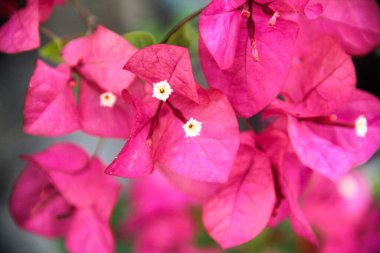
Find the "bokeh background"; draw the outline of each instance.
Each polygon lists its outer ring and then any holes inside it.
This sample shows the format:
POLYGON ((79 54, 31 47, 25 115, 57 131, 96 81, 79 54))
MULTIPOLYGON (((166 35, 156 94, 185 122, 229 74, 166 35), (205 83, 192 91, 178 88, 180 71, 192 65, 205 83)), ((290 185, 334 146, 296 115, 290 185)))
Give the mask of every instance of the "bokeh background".
MULTIPOLYGON (((22 130, 24 100, 29 80, 35 66, 35 62, 38 57, 38 50, 15 55, 8 55, 0 54, 0 189, 0 253, 50 253, 59 252, 56 241, 44 240, 18 229, 11 219, 9 214, 7 205, 13 182, 24 166, 24 162, 20 158, 20 154, 30 154, 41 150, 56 142, 65 140, 77 143, 91 152, 95 149, 97 138, 93 138, 80 133, 71 134, 62 138, 47 138, 25 135, 22 130)), ((120 34, 138 30, 149 31, 160 40, 173 25, 184 17, 207 4, 207 0, 88 0, 83 2, 90 11, 98 17, 98 23, 120 34)), ((378 50, 364 57, 358 57, 354 59, 358 76, 358 86, 380 97, 380 51, 378 50)), ((61 36, 83 32, 87 30, 82 21, 71 5, 69 0, 66 0, 66 5, 62 7, 56 7, 52 15, 44 26, 61 36)), ((379 152, 364 168, 366 175, 371 178, 374 185, 379 185, 380 157, 379 152)), ((118 152, 123 145, 123 141, 112 140, 106 142, 105 146, 101 153, 102 157, 108 164, 118 152)), ((197 81, 205 83, 196 57, 193 58, 193 66, 197 81)), ((42 45, 50 40, 42 36, 42 45)))

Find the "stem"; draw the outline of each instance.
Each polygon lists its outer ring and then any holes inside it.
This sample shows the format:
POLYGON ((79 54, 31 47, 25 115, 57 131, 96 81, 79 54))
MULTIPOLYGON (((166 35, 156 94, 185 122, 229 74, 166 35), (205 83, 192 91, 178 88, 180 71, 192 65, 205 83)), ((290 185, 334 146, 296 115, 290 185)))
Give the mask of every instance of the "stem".
POLYGON ((93 155, 93 157, 98 156, 100 152, 104 145, 105 141, 105 139, 103 138, 99 138, 94 152, 93 155))
POLYGON ((41 33, 45 36, 50 39, 57 44, 60 49, 61 46, 61 38, 55 33, 49 29, 43 26, 39 26, 39 29, 41 33))
POLYGON ((96 27, 97 23, 97 17, 90 12, 88 8, 83 5, 79 0, 71 0, 72 3, 76 11, 79 15, 83 21, 87 28, 90 33, 94 31, 96 27))
POLYGON ((190 21, 196 17, 203 11, 205 7, 204 7, 200 9, 191 14, 183 19, 172 28, 162 40, 160 43, 160 44, 164 44, 167 43, 171 36, 174 34, 183 27, 186 23, 190 21))

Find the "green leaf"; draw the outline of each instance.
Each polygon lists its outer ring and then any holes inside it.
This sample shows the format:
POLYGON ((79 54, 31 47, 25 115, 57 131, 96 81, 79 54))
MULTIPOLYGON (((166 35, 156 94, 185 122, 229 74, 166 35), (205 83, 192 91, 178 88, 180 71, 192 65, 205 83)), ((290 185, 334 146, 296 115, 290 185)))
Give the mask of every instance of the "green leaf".
POLYGON ((197 46, 198 40, 199 35, 198 32, 190 22, 189 22, 171 36, 168 41, 168 44, 176 45, 188 48, 190 50, 190 54, 196 54, 197 50, 197 46))
POLYGON ((135 31, 123 35, 124 38, 134 46, 140 49, 145 47, 156 43, 156 39, 155 38, 151 33, 143 31, 135 31))
POLYGON ((38 52, 40 56, 54 63, 59 63, 63 62, 63 60, 60 54, 60 50, 62 46, 61 44, 60 46, 60 42, 52 41, 40 48, 38 52))

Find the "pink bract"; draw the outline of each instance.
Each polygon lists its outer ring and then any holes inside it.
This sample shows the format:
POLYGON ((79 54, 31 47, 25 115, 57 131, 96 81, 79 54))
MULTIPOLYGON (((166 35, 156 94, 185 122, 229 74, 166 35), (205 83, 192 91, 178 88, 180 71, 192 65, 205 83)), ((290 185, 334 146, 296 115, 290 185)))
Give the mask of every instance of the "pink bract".
POLYGON ((349 100, 355 89, 356 81, 356 76, 354 66, 350 56, 346 54, 335 40, 329 37, 321 37, 313 41, 307 54, 303 55, 300 63, 293 64, 291 71, 281 93, 284 97, 286 101, 285 110, 293 115, 305 117, 326 115, 335 111, 343 104, 349 100))
POLYGON ((354 127, 343 127, 319 124, 311 121, 300 120, 289 115, 289 125, 288 127, 289 135, 295 150, 304 164, 322 174, 333 180, 337 180, 345 174, 353 167, 358 166, 366 162, 376 151, 380 145, 379 133, 380 129, 380 102, 378 98, 370 94, 363 91, 357 90, 349 101, 338 110, 335 113, 337 120, 341 122, 347 122, 352 125, 360 115, 364 115, 367 121, 368 127, 368 131, 365 137, 361 137, 356 135, 354 127))
POLYGON ((267 105, 277 96, 290 70, 293 54, 293 46, 299 29, 295 23, 281 19, 277 20, 274 26, 270 26, 268 22, 271 16, 265 13, 259 8, 253 5, 251 16, 246 18, 241 17, 243 10, 236 8, 232 10, 223 10, 223 4, 214 0, 203 12, 201 16, 199 49, 202 68, 210 87, 220 89, 228 97, 238 114, 244 117, 249 117, 263 109, 267 105), (220 44, 227 45, 231 47, 225 54, 221 55, 220 44))
POLYGON ((277 193, 277 197, 275 209, 272 215, 272 221, 275 223, 282 220, 285 216, 289 216, 293 229, 300 235, 312 242, 316 243, 317 240, 307 220, 300 207, 299 200, 308 181, 309 175, 311 171, 302 164, 291 146, 289 138, 284 130, 287 126, 285 125, 278 128, 278 124, 269 127, 257 136, 258 145, 268 154, 272 165, 272 170, 274 173, 274 179, 277 184, 276 189, 277 193))
POLYGON ((38 4, 38 0, 28 0, 25 8, 22 8, 15 11, 12 14, 10 18, 5 24, 0 27, 0 51, 7 53, 16 53, 29 50, 34 49, 38 47, 40 43, 39 33, 38 29, 39 23, 38 4))
POLYGON ((273 177, 269 160, 265 154, 259 151, 253 146, 245 144, 241 144, 239 150, 233 169, 228 182, 219 189, 205 204, 203 210, 203 222, 210 235, 224 248, 229 248, 246 242, 252 239, 262 231, 266 226, 271 216, 275 200, 273 177))
POLYGON ((28 166, 16 182, 10 201, 10 211, 17 224, 30 232, 49 237, 64 236, 66 240, 66 246, 72 253, 91 252, 95 249, 100 252, 113 252, 113 243, 112 234, 108 224, 112 209, 116 202, 119 192, 119 184, 111 177, 106 176, 102 173, 104 166, 98 158, 91 158, 80 148, 72 144, 60 143, 32 156, 25 156, 28 166))
POLYGON ((298 22, 301 28, 297 48, 301 48, 310 43, 310 41, 319 36, 325 34, 331 35, 337 39, 346 52, 350 54, 359 55, 365 54, 377 47, 380 43, 380 9, 378 3, 374 0, 338 0, 334 1, 322 0, 311 0, 309 4, 311 6, 318 3, 322 6, 322 14, 313 19, 308 19, 300 16, 298 22))
POLYGON ((148 83, 151 84, 166 80, 174 90, 172 95, 175 96, 178 94, 194 101, 198 102, 197 86, 198 86, 193 77, 189 53, 187 49, 179 46, 159 45, 152 45, 140 50, 130 58, 123 68, 132 72, 148 83))
POLYGON ((71 77, 69 69, 63 65, 56 68, 50 67, 41 61, 37 61, 37 65, 30 82, 25 102, 24 111, 24 131, 29 134, 48 136, 57 136, 75 131, 80 128, 78 111, 77 110, 74 94, 69 83, 71 77))
POLYGON ((152 83, 166 80, 174 90, 167 102, 160 101, 157 105, 158 100, 149 96, 138 99, 126 91, 123 97, 131 103, 137 116, 134 117, 133 132, 123 149, 106 171, 107 173, 126 177, 135 177, 150 173, 155 166, 165 169, 169 169, 180 175, 196 180, 214 182, 222 182, 227 180, 238 146, 238 127, 233 109, 226 98, 217 90, 205 90, 195 83, 187 50, 178 46, 156 45, 139 50, 124 66, 150 84, 145 87, 152 92, 152 83), (187 138, 183 126, 191 117, 202 123, 202 129, 199 136, 187 138), (147 105, 146 109, 142 109, 142 101, 147 105))
POLYGON ((65 0, 26 0, 26 6, 17 6, 20 1, 15 1, 9 0, 1 3, 0 7, 6 16, 6 18, 9 14, 9 18, 5 24, 0 27, 0 52, 11 53, 16 53, 31 50, 40 46, 39 27, 39 22, 45 22, 50 15, 54 5, 63 5, 65 0))
POLYGON ((97 30, 92 34, 88 36, 70 41, 63 49, 62 54, 64 61, 78 72, 89 81, 96 83, 97 86, 105 92, 109 91, 117 95, 121 95, 122 90, 129 87, 134 78, 133 74, 127 71, 121 71, 126 61, 137 51, 129 42, 119 35, 109 30, 102 26, 98 26, 97 30))

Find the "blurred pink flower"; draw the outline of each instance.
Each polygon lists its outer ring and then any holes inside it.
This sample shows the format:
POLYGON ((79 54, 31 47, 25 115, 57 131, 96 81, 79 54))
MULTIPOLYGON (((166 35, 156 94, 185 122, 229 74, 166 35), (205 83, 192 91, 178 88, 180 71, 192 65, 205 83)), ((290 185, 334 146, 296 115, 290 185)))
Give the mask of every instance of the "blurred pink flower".
POLYGON ((114 178, 107 176, 103 173, 104 167, 103 163, 96 157, 90 157, 80 148, 72 144, 60 143, 54 145, 43 151, 31 156, 23 156, 28 165, 16 181, 10 200, 10 211, 16 223, 22 228, 33 233, 50 238, 64 236, 67 249, 73 253, 82 253, 93 252, 110 253, 114 251, 113 237, 108 223, 113 208, 117 200, 120 186, 114 178))

